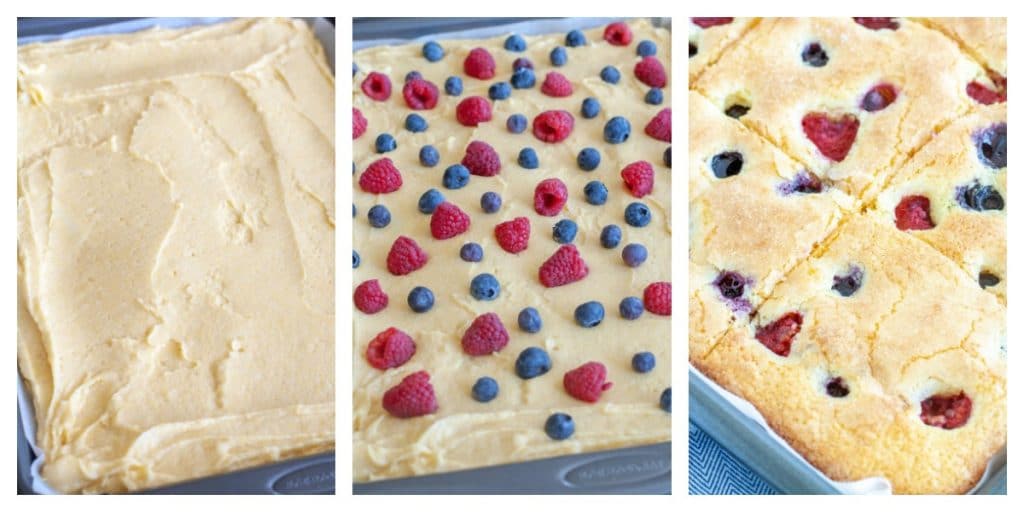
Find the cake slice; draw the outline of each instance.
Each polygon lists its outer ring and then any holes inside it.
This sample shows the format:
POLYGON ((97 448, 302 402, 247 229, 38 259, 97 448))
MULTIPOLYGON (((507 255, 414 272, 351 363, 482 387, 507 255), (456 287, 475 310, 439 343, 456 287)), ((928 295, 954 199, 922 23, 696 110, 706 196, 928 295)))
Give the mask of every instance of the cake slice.
POLYGON ((693 83, 707 67, 717 61, 723 53, 727 49, 759 22, 757 18, 742 18, 722 17, 720 18, 689 18, 689 83, 693 83))

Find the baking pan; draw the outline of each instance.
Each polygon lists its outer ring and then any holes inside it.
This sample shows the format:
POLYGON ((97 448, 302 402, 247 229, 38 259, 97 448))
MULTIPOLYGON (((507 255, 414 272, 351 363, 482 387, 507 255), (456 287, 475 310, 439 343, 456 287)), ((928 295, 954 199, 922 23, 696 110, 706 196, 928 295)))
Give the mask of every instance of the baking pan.
MULTIPOLYGON (((353 494, 671 494, 671 442, 651 445, 569 455, 524 462, 405 478, 353 484, 353 494)), ((604 25, 622 18, 353 18, 353 50, 384 44, 396 44, 438 38, 451 39, 484 38, 515 32, 526 35, 563 33, 572 28, 590 28, 604 25)), ((670 18, 653 18, 655 26, 671 28, 670 18)))
MULTIPOLYGON (((335 453, 329 452, 301 458, 291 459, 264 466, 203 478, 159 488, 144 490, 140 494, 335 494, 335 453)), ((129 33, 153 27, 176 28, 222 22, 229 18, 18 18, 18 45, 51 40, 112 33, 129 33)), ((58 494, 39 475, 42 454, 34 444, 35 422, 31 403, 19 374, 18 383, 18 494, 58 494)), ((334 70, 334 40, 333 19, 303 18, 313 26, 315 34, 324 46, 329 64, 334 70)))

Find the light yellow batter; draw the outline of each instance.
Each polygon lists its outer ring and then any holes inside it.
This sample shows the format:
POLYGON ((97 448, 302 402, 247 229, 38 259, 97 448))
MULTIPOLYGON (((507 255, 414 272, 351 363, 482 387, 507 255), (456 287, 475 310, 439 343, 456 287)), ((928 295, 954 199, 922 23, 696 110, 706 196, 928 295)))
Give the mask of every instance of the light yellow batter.
POLYGON ((647 105, 642 99, 649 88, 633 77, 637 43, 647 38, 657 44, 657 58, 670 68, 670 33, 645 21, 633 21, 633 43, 619 48, 602 40, 603 27, 585 31, 588 46, 567 49, 568 63, 556 69, 547 58, 552 48, 564 44, 565 34, 526 38, 528 49, 519 54, 503 49, 504 36, 490 40, 442 40, 446 58, 431 64, 421 54, 421 44, 375 47, 355 53, 354 104, 368 119, 368 131, 353 143, 357 172, 352 179, 356 208, 353 244, 361 259, 352 287, 368 279, 378 279, 391 304, 375 316, 354 310, 353 458, 356 482, 479 467, 581 452, 657 443, 671 439, 670 415, 658 407, 660 392, 671 385, 670 318, 645 312, 637 321, 621 319, 617 304, 626 296, 640 296, 650 282, 671 281, 670 226, 671 171, 661 159, 669 144, 644 135, 644 126, 661 109, 671 106, 671 73, 662 106, 647 105), (545 289, 537 279, 538 267, 559 247, 552 237, 552 226, 563 217, 574 220, 580 228, 575 242, 590 269, 588 278, 567 286, 545 289), (459 101, 473 95, 485 97, 492 82, 509 79, 516 57, 530 58, 538 79, 534 89, 513 90, 509 99, 493 102, 493 120, 471 129, 457 123, 454 110, 459 101), (437 413, 410 419, 393 418, 381 406, 382 393, 419 369, 429 371, 439 406, 437 413), (470 230, 451 240, 433 240, 427 216, 416 209, 421 193, 435 187, 472 217, 470 230), (450 191, 441 185, 444 168, 461 160, 470 140, 484 140, 500 154, 502 173, 493 177, 472 176, 467 187, 450 191), (653 220, 646 228, 631 228, 623 220, 624 207, 637 199, 627 193, 619 173, 624 166, 640 159, 652 163, 656 177, 653 193, 641 200, 652 208, 653 220), (530 133, 510 134, 504 123, 513 112, 530 118, 550 108, 570 111, 576 119, 572 136, 558 144, 545 144, 530 133), (416 354, 400 368, 382 371, 369 366, 365 354, 368 343, 378 333, 393 325, 409 334, 417 344, 416 354), (509 345, 495 355, 471 357, 462 352, 460 337, 477 315, 497 312, 510 335, 509 345), (403 127, 408 110, 401 91, 405 73, 415 70, 440 88, 437 108, 417 112, 430 123, 427 131, 413 134, 403 127), (595 405, 575 400, 563 390, 562 374, 591 360, 605 364, 612 386, 595 405), (404 183, 397 193, 370 195, 357 186, 359 174, 380 156, 390 157, 401 171, 404 183), (386 268, 386 254, 399 235, 411 237, 430 255, 426 266, 406 276, 392 276, 386 268), (565 211, 556 217, 542 217, 533 210, 533 192, 537 182, 554 176, 565 182, 570 195, 565 211), (528 250, 515 255, 504 252, 492 235, 495 224, 523 215, 532 223, 528 250), (541 346, 552 356, 553 370, 541 377, 523 381, 512 372, 516 356, 528 346, 541 346), (479 81, 463 74, 463 59, 473 47, 485 47, 496 60, 496 77, 479 81), (387 102, 372 101, 358 87, 370 70, 388 74, 394 88, 387 102), (470 279, 483 272, 494 274, 502 285, 500 298, 491 302, 476 301, 469 293, 470 279), (573 321, 573 308, 589 300, 601 301, 607 311, 601 326, 585 330, 573 321), (545 419, 555 411, 572 415, 576 432, 569 440, 553 441, 544 432, 545 419), (602 140, 604 122, 616 115, 627 117, 633 128, 627 143, 612 146, 602 140), (574 84, 571 98, 552 98, 539 92, 545 75, 555 69, 574 84), (430 288, 437 299, 431 311, 417 315, 405 304, 410 289, 419 285, 430 288), (495 400, 480 404, 470 397, 474 382, 484 375, 496 379, 501 389, 495 400), (532 335, 521 331, 515 322, 518 312, 529 305, 539 309, 544 328, 532 335), (632 270, 621 261, 622 246, 636 241, 645 245, 650 255, 643 265, 632 270), (600 207, 584 202, 584 184, 599 179, 610 189, 607 203, 600 207), (601 165, 591 173, 579 170, 575 155, 588 145, 601 151, 601 165), (630 366, 631 357, 638 351, 653 351, 658 362, 652 373, 638 374, 630 366), (623 242, 615 249, 604 249, 599 242, 601 228, 610 223, 623 227, 623 242), (366 215, 374 204, 385 204, 393 218, 387 228, 371 228, 366 215), (473 264, 459 259, 460 246, 471 240, 483 246, 484 260, 473 264), (500 193, 504 204, 496 214, 483 214, 479 199, 486 190, 500 193), (535 148, 541 166, 525 171, 515 162, 521 147, 535 148), (431 169, 419 164, 418 151, 428 143, 439 149, 440 163, 431 169), (397 139, 397 151, 376 155, 373 140, 385 131, 397 139), (601 113, 592 120, 579 115, 581 100, 593 96, 601 102, 601 113), (444 95, 444 80, 453 74, 462 77, 465 91, 458 97, 444 95), (605 84, 598 75, 605 65, 615 65, 622 75, 618 85, 605 84))
POLYGON ((319 43, 301 20, 240 20, 202 28, 166 30, 20 46, 18 58, 19 367, 34 400, 44 481, 63 492, 120 492, 161 485, 334 448, 334 80, 319 43))

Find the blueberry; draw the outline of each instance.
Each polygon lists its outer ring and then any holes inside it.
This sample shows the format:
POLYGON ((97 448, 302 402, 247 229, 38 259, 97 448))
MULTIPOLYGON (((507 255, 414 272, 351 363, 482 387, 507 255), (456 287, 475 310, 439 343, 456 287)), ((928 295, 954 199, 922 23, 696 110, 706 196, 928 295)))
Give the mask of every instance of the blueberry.
POLYGON ((504 48, 509 51, 516 52, 521 52, 526 50, 527 46, 525 39, 521 36, 517 34, 514 34, 507 37, 504 43, 504 48))
POLYGON ((743 165, 743 157, 741 153, 730 151, 720 153, 714 156, 711 161, 711 170, 716 177, 722 179, 736 175, 741 172, 743 165))
POLYGON ((660 408, 665 411, 671 413, 671 387, 665 389, 662 393, 660 397, 659 404, 660 408))
POLYGON ((480 377, 472 387, 472 395, 473 399, 479 402, 484 403, 491 401, 497 396, 499 389, 497 382, 492 377, 480 377))
POLYGON ((509 116, 506 122, 506 127, 509 132, 518 134, 524 132, 528 123, 527 118, 522 114, 514 114, 509 116))
POLYGON ((665 150, 663 154, 663 161, 667 167, 671 168, 671 146, 670 146, 665 149, 665 150))
POLYGON ((482 210, 486 213, 494 213, 498 211, 502 204, 502 198, 497 192, 489 191, 481 195, 480 203, 482 210))
POLYGON ((581 115, 585 118, 590 119, 596 117, 600 112, 600 104, 598 100, 591 97, 589 97, 584 99, 581 105, 581 115))
POLYGON ((663 91, 659 88, 651 88, 646 94, 644 99, 647 104, 654 105, 660 105, 663 101, 663 91))
POLYGON ((617 247, 621 241, 622 236, 622 232, 620 227, 616 225, 607 225, 602 230, 600 237, 601 244, 604 248, 611 249, 617 247))
POLYGON ((636 243, 630 243, 625 246, 622 252, 622 258, 626 265, 630 267, 638 267, 646 261, 648 254, 647 249, 642 244, 636 243))
POLYGON ((513 72, 524 68, 532 70, 534 66, 532 62, 528 58, 520 57, 515 59, 512 66, 513 72))
POLYGON ((412 113, 407 116, 405 120, 405 129, 414 133, 426 131, 429 125, 424 118, 418 114, 412 113))
POLYGON ((435 188, 431 188, 422 194, 418 202, 418 209, 421 213, 428 214, 432 214, 435 210, 445 199, 442 193, 435 188))
POLYGON ((355 218, 357 214, 357 208, 353 203, 352 214, 353 218, 355 218))
POLYGON ((367 216, 372 227, 379 228, 387 227, 391 220, 391 215, 388 209, 383 205, 375 205, 369 209, 367 216))
POLYGON ((440 157, 438 150, 433 145, 425 145, 420 149, 419 158, 421 164, 427 167, 432 167, 438 164, 440 157))
POLYGON ((521 379, 528 379, 540 376, 548 372, 551 368, 551 361, 547 352, 539 347, 528 347, 519 354, 515 362, 515 372, 521 379))
POLYGON ((788 195, 794 193, 802 193, 806 194, 815 193, 819 193, 823 190, 823 186, 822 182, 818 176, 805 170, 801 170, 791 179, 780 184, 777 189, 782 195, 788 195))
POLYGON ((643 57, 656 55, 657 51, 657 47, 655 43, 649 40, 642 40, 637 46, 636 52, 638 56, 643 57))
POLYGON ((559 46, 554 48, 550 53, 550 60, 551 64, 557 67, 563 66, 567 61, 567 53, 564 47, 559 46))
POLYGON ((422 52, 424 57, 430 62, 436 62, 442 59, 445 55, 442 47, 437 43, 433 41, 429 41, 423 45, 422 52))
POLYGON ((562 219, 555 224, 553 228, 553 237, 556 242, 563 244, 572 243, 576 236, 578 228, 576 223, 569 219, 562 219))
POLYGON ((691 58, 696 55, 697 55, 698 51, 698 46, 692 42, 690 42, 689 45, 689 58, 691 58))
POLYGON ((651 211, 645 204, 638 202, 633 202, 628 205, 625 210, 624 215, 625 222, 632 227, 645 227, 651 222, 651 211))
POLYGON ((849 393, 849 388, 842 377, 835 377, 826 382, 826 393, 830 396, 836 398, 841 398, 847 396, 849 393))
POLYGON ((600 302, 594 301, 588 301, 578 306, 574 312, 574 317, 578 325, 587 328, 595 327, 601 323, 605 314, 603 306, 600 302))
POLYGON ((743 276, 735 272, 728 271, 720 273, 713 283, 718 289, 723 298, 730 299, 735 299, 743 296, 745 292, 746 280, 743 276))
POLYGON ((468 242, 461 247, 460 252, 460 257, 463 261, 470 262, 478 262, 482 260, 483 254, 483 249, 479 244, 472 242, 468 242))
POLYGON ((983 271, 979 273, 978 280, 979 284, 983 289, 989 287, 998 285, 1000 281, 999 277, 992 273, 987 271, 983 271))
POLYGON ((620 73, 616 67, 610 66, 606 66, 600 71, 600 76, 603 81, 610 84, 617 84, 621 77, 620 73))
POLYGON ((463 84, 461 78, 456 76, 451 76, 446 79, 444 86, 445 91, 447 95, 454 96, 458 96, 462 94, 463 88, 463 84))
POLYGON ((640 317, 644 311, 644 306, 642 300, 637 297, 626 297, 620 302, 619 307, 620 316, 625 319, 630 320, 634 320, 640 317))
POLYGON ((355 175, 356 171, 356 165, 354 161, 352 163, 352 174, 355 175))
POLYGON ((862 269, 857 266, 851 266, 846 275, 834 275, 832 290, 844 297, 849 297, 858 291, 862 284, 864 274, 862 269))
POLYGON ((386 133, 378 135, 375 141, 375 148, 377 153, 384 153, 392 151, 397 148, 397 143, 394 138, 394 137, 386 133))
POLYGON ((580 151, 576 159, 579 169, 586 171, 593 171, 598 167, 601 161, 601 156, 598 150, 594 148, 588 147, 580 151))
POLYGON ((488 92, 488 96, 493 100, 500 100, 507 99, 511 93, 511 86, 506 82, 496 82, 489 87, 488 92))
POLYGON ((631 361, 632 368, 639 373, 646 373, 651 371, 655 367, 656 361, 654 354, 650 352, 639 352, 634 355, 631 361))
POLYGON ((352 268, 354 269, 359 267, 360 263, 360 257, 358 253, 354 249, 353 252, 353 264, 352 268))
POLYGON ((801 55, 803 62, 813 67, 821 67, 827 64, 829 58, 826 52, 818 42, 814 42, 807 45, 802 52, 801 55))
POLYGON ((586 44, 586 40, 585 36, 582 31, 578 30, 572 30, 567 33, 565 41, 566 46, 571 47, 576 47, 581 46, 586 44))
POLYGON ((574 422, 571 416, 563 413, 556 413, 549 416, 545 423, 545 432, 552 440, 563 440, 572 436, 574 432, 575 428, 574 422))
POLYGON ((534 72, 531 68, 524 67, 515 70, 510 80, 512 87, 518 89, 525 89, 534 87, 536 80, 534 72))
POLYGON ((629 138, 631 127, 629 121, 623 117, 619 116, 615 116, 606 123, 603 134, 605 141, 612 144, 616 144, 624 142, 629 138))
POLYGON ((359 68, 358 68, 357 64, 353 62, 352 67, 352 76, 354 77, 357 73, 359 68))
POLYGON ((1006 131, 1007 127, 1005 123, 1000 123, 987 128, 974 136, 978 158, 984 165, 994 169, 1006 168, 1007 161, 1006 131))
POLYGON ((409 71, 405 76, 404 81, 407 82, 417 79, 422 79, 422 74, 418 71, 409 71))
POLYGON ((520 166, 525 169, 536 169, 539 165, 539 161, 536 152, 531 148, 523 148, 519 153, 517 161, 520 166))
POLYGON ((750 109, 748 106, 738 104, 734 104, 726 109, 725 113, 726 115, 735 119, 738 119, 747 114, 750 109))
POLYGON ((473 297, 478 300, 484 300, 488 301, 495 300, 500 294, 500 285, 497 279, 492 274, 482 273, 473 278, 470 284, 470 292, 473 297))
POLYGON ((416 286, 410 291, 407 300, 409 306, 415 313, 422 313, 431 309, 434 304, 435 299, 431 290, 422 286, 416 286))
POLYGON ((459 189, 466 186, 470 178, 469 170, 464 166, 460 164, 455 164, 448 167, 444 173, 442 182, 444 187, 450 189, 459 189))
POLYGON ((584 186, 584 191, 586 202, 593 205, 603 205, 607 201, 608 193, 607 187, 601 182, 596 180, 588 183, 584 186))
POLYGON ((1004 201, 997 189, 991 186, 982 186, 976 182, 971 186, 958 187, 957 199, 959 203, 963 208, 976 211, 995 210, 1002 210, 1004 207, 1004 201))
POLYGON ((521 330, 528 333, 536 333, 542 328, 542 321, 538 311, 532 307, 526 307, 519 312, 518 317, 518 324, 521 330))

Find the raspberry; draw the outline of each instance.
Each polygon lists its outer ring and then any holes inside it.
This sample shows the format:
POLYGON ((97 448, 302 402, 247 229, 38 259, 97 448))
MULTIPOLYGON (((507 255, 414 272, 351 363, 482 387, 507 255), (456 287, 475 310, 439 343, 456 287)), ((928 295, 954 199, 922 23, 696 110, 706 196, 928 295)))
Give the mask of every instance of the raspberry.
POLYGON ((497 314, 490 312, 479 316, 474 320, 464 334, 461 341, 463 350, 466 354, 474 356, 489 355, 502 350, 509 343, 509 335, 497 314))
POLYGON ((798 312, 789 312, 784 315, 773 322, 765 326, 758 327, 755 336, 763 345, 774 353, 783 357, 788 357, 793 339, 800 332, 802 321, 802 315, 798 312))
POLYGON ((380 287, 378 280, 372 279, 364 282, 357 286, 354 293, 354 301, 357 309, 367 314, 374 314, 386 308, 388 304, 388 297, 380 287))
POLYGON ((899 23, 895 18, 887 17, 854 17, 855 22, 867 28, 874 30, 889 29, 896 30, 900 27, 899 23))
POLYGON ((388 76, 378 72, 370 72, 361 84, 361 88, 366 95, 372 99, 378 101, 385 101, 390 97, 392 89, 391 81, 388 76))
POLYGON ((352 107, 352 117, 353 140, 357 139, 364 134, 368 126, 368 122, 359 109, 352 107))
POLYGON ((802 120, 802 125, 804 133, 825 157, 836 162, 840 162, 845 159, 856 138, 859 127, 859 121, 853 114, 845 114, 838 118, 831 118, 823 113, 807 113, 802 120))
POLYGON ((436 411, 438 406, 434 390, 429 381, 430 377, 426 371, 418 371, 403 378, 401 382, 384 393, 382 400, 382 407, 393 416, 400 418, 408 418, 430 414, 436 411))
POLYGON ((548 72, 541 87, 541 92, 546 95, 553 97, 565 97, 570 96, 573 92, 573 88, 571 83, 565 76, 560 73, 551 71, 553 72, 548 72))
POLYGON ((518 217, 508 221, 499 224, 494 228, 495 236, 499 245, 506 251, 513 254, 519 253, 527 248, 530 234, 530 221, 525 217, 518 217))
POLYGON ((400 367, 405 363, 415 354, 416 346, 412 338, 404 332, 393 327, 390 327, 377 335, 369 344, 366 351, 366 358, 372 367, 382 370, 400 367))
POLYGON ((533 119, 533 133, 536 138, 544 142, 555 143, 565 140, 572 132, 574 125, 574 118, 569 112, 562 110, 557 111, 546 111, 539 114, 533 119))
POLYGON ((432 235, 435 239, 444 240, 452 238, 468 230, 470 223, 470 217, 457 206, 448 202, 442 202, 435 210, 431 217, 430 226, 432 235))
POLYGON ((432 83, 423 79, 414 79, 405 83, 403 90, 403 96, 408 107, 414 110, 429 110, 435 108, 439 95, 438 88, 432 83))
POLYGON ((568 394, 579 400, 594 403, 600 399, 602 392, 612 387, 613 383, 606 381, 607 371, 604 365, 598 362, 588 362, 577 368, 566 373, 563 378, 563 385, 568 394))
POLYGON ((471 127, 479 126, 479 123, 490 121, 492 117, 491 106, 489 102, 484 98, 479 96, 471 96, 460 101, 456 108, 456 118, 458 122, 464 126, 471 127))
POLYGON ((406 275, 423 267, 428 262, 428 255, 414 240, 405 236, 399 236, 394 242, 387 256, 387 267, 389 272, 394 275, 399 276, 406 275))
POLYGON ((534 208, 537 213, 544 216, 554 216, 559 214, 562 210, 568 198, 568 194, 566 186, 562 181, 556 178, 550 178, 539 182, 535 189, 534 196, 534 208))
POLYGON ((927 425, 950 430, 964 425, 971 416, 972 408, 972 400, 961 390, 957 395, 933 395, 921 402, 921 409, 920 418, 927 425))
POLYGON ((376 194, 390 193, 399 190, 402 185, 402 179, 400 171, 396 168, 390 158, 382 158, 370 164, 367 168, 361 175, 359 179, 359 184, 361 189, 366 192, 376 194))
POLYGON ((657 140, 670 143, 672 136, 671 113, 671 108, 665 108, 658 112, 645 127, 644 132, 649 136, 657 140))
POLYGON ((905 196, 894 209, 895 221, 897 228, 903 231, 912 230, 925 230, 933 228, 935 226, 930 216, 930 201, 928 197, 924 196, 905 196))
POLYGON ((667 76, 664 67, 656 57, 652 56, 648 56, 641 59, 634 67, 634 74, 641 82, 651 87, 664 88, 667 83, 667 76))
POLYGON ((541 266, 539 270, 539 279, 544 286, 550 288, 569 284, 581 280, 589 274, 589 268, 580 255, 575 245, 571 244, 562 244, 541 266))
POLYGON ((732 23, 733 19, 732 17, 694 17, 690 19, 694 24, 702 28, 707 28, 714 26, 728 24, 732 23))
POLYGON ((479 176, 493 176, 499 174, 501 169, 501 164, 498 154, 493 147, 486 143, 481 141, 473 141, 467 146, 465 155, 461 162, 469 170, 471 174, 479 176))
POLYGON ((608 25, 605 29, 603 36, 604 40, 615 46, 626 46, 630 44, 632 40, 632 34, 629 26, 622 22, 615 22, 608 25))
POLYGON ((464 60, 464 71, 466 75, 483 80, 489 79, 495 76, 495 61, 489 52, 482 48, 473 48, 464 60))
POLYGON ((621 174, 626 187, 634 197, 641 198, 652 192, 654 184, 654 170, 652 165, 645 161, 638 161, 630 164, 621 170, 621 174))
POLYGON ((657 315, 667 316, 671 316, 672 311, 671 292, 671 282, 655 282, 650 284, 644 289, 643 300, 645 308, 650 312, 657 315))
POLYGON ((967 85, 966 92, 971 98, 984 105, 988 105, 996 103, 1005 102, 1007 98, 1007 82, 1006 78, 996 73, 990 73, 989 77, 996 89, 994 90, 977 81, 973 81, 967 85))

